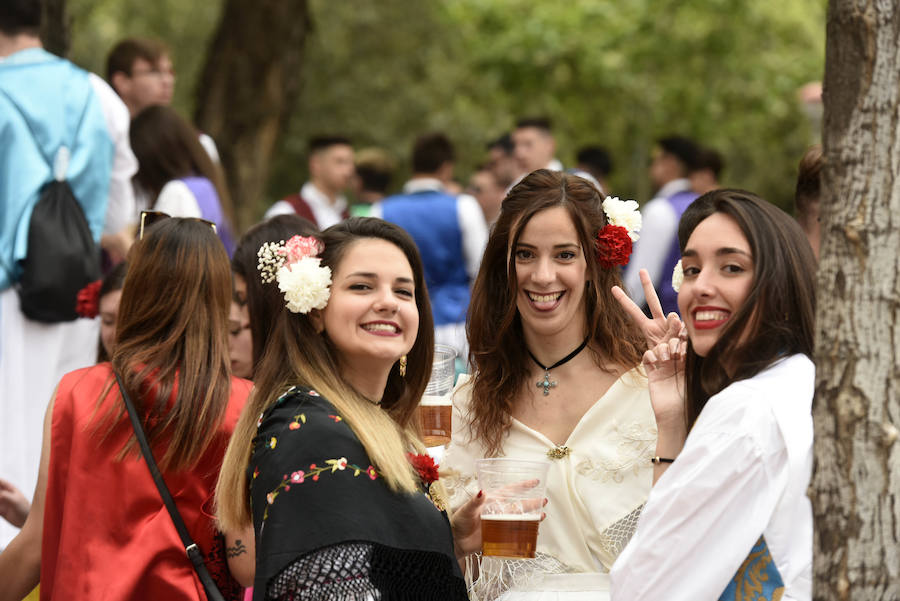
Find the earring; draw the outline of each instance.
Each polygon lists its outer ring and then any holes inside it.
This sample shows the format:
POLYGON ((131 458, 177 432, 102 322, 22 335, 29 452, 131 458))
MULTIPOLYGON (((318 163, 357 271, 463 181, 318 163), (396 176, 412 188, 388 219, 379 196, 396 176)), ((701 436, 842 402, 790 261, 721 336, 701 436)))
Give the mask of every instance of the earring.
POLYGON ((405 377, 407 370, 407 355, 404 354, 400 357, 399 362, 399 374, 401 377, 405 377))

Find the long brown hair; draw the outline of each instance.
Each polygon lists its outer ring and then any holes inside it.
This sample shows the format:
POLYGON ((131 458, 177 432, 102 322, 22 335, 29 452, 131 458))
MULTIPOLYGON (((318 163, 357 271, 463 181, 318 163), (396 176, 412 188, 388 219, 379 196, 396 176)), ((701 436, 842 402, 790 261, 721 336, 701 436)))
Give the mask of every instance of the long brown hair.
POLYGON ((232 205, 221 167, 214 162, 198 140, 199 133, 170 106, 154 105, 141 110, 131 122, 129 133, 132 148, 140 167, 132 179, 150 194, 154 204, 166 183, 175 179, 192 176, 204 176, 213 183, 225 216, 233 223, 232 205))
POLYGON ((800 353, 812 358, 814 340, 815 292, 816 261, 808 241, 796 221, 779 209, 749 191, 722 189, 704 194, 692 203, 682 216, 678 230, 680 248, 683 253, 692 233, 699 223, 716 212, 728 215, 736 221, 749 244, 753 260, 753 284, 743 305, 732 315, 721 335, 705 358, 697 355, 689 341, 685 369, 686 399, 686 424, 691 427, 709 398, 733 382, 753 377, 781 357, 800 353))
POLYGON ((611 287, 623 284, 618 269, 604 269, 595 260, 595 235, 608 223, 602 208, 603 195, 595 186, 583 178, 561 172, 542 169, 531 173, 512 189, 502 203, 499 217, 491 233, 473 289, 468 319, 468 334, 471 362, 475 369, 472 385, 472 422, 474 434, 485 446, 489 455, 498 455, 510 423, 513 401, 527 383, 529 360, 520 318, 516 305, 517 281, 514 257, 510 250, 515 247, 525 226, 535 214, 553 207, 564 207, 569 214, 578 234, 587 265, 588 282, 584 295, 586 331, 590 333, 595 362, 600 368, 607 361, 629 367, 640 364, 645 344, 639 331, 612 295, 611 287))
POLYGON ((259 249, 264 243, 271 242, 276 243, 285 241, 295 235, 308 236, 319 236, 319 230, 312 222, 296 214, 275 216, 250 228, 241 239, 232 258, 232 271, 244 279, 247 293, 246 303, 249 317, 252 341, 252 359, 254 372, 261 359, 276 321, 285 303, 284 296, 276 286, 262 284, 257 267, 259 259, 257 254, 259 249))
MULTIPOLYGON (((116 345, 112 357, 112 367, 122 376, 127 391, 140 415, 144 416, 144 427, 151 446, 162 439, 169 442, 159 462, 161 468, 184 469, 197 461, 217 434, 217 427, 223 418, 230 393, 230 366, 227 336, 227 321, 230 299, 230 271, 228 257, 219 239, 208 225, 195 220, 173 218, 156 223, 131 250, 117 321, 116 345)), ((124 419, 124 403, 117 403, 108 415, 114 418, 109 431, 124 419)), ((123 452, 139 451, 133 435, 123 452)))
POLYGON ((374 405, 342 379, 338 352, 325 333, 318 333, 310 315, 292 313, 282 308, 256 372, 254 392, 239 421, 226 453, 216 492, 217 515, 221 526, 225 531, 246 526, 250 522, 249 499, 246 470, 252 450, 251 445, 257 429, 257 419, 289 386, 298 385, 315 389, 333 404, 363 444, 372 461, 392 489, 410 492, 416 491, 416 482, 404 452, 416 441, 415 410, 429 380, 434 351, 433 322, 421 258, 412 238, 400 227, 376 218, 351 218, 325 230, 320 237, 324 245, 321 263, 336 272, 350 245, 366 239, 385 240, 397 246, 409 261, 414 277, 415 299, 419 315, 419 327, 414 345, 408 355, 407 376, 401 377, 396 363, 390 372, 380 407, 374 405))

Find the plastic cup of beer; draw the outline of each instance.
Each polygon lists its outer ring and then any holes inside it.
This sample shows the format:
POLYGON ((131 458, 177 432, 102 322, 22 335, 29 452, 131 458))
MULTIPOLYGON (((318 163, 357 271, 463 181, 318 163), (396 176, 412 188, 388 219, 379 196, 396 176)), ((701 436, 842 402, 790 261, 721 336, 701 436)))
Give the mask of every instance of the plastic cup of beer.
POLYGON ((484 555, 514 558, 535 558, 538 528, 542 513, 549 462, 537 460, 522 460, 506 458, 477 459, 476 464, 479 485, 485 496, 485 500, 481 513, 482 551, 484 555))
POLYGON ((455 349, 446 345, 436 344, 431 375, 424 394, 420 403, 420 418, 424 442, 427 447, 433 447, 449 444, 451 437, 451 422, 452 406, 451 395, 455 378, 455 361, 457 353, 455 349))

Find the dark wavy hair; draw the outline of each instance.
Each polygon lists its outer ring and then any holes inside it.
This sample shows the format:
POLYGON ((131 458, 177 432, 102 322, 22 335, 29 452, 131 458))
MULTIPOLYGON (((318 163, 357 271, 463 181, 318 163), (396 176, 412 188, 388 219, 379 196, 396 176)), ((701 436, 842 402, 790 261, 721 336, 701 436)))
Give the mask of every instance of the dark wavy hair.
POLYGON ((245 280, 247 293, 246 302, 250 323, 252 342, 252 359, 254 372, 259 363, 278 316, 281 312, 285 302, 283 295, 276 286, 262 284, 257 266, 259 260, 257 252, 264 243, 286 241, 295 235, 306 236, 319 236, 320 232, 312 222, 298 215, 291 214, 276 216, 252 227, 244 234, 235 250, 231 263, 233 272, 245 280))
POLYGON ((735 220, 748 242, 753 259, 753 284, 743 305, 732 315, 719 338, 705 357, 699 357, 689 342, 685 369, 686 391, 686 424, 691 427, 710 397, 735 381, 751 378, 782 357, 795 354, 813 355, 814 334, 816 261, 806 238, 796 221, 778 208, 750 192, 733 189, 720 189, 704 194, 690 205, 681 218, 678 232, 680 249, 683 253, 694 229, 704 220, 715 213, 725 214, 735 220))
POLYGON ((471 420, 474 434, 485 446, 490 455, 498 454, 510 425, 512 402, 527 383, 529 359, 516 302, 517 280, 514 257, 510 250, 515 247, 525 226, 536 213, 555 207, 563 207, 569 214, 578 234, 587 265, 588 282, 584 294, 586 329, 592 337, 591 349, 598 368, 608 361, 631 368, 640 363, 645 344, 640 332, 611 293, 611 287, 623 285, 618 268, 605 269, 595 259, 595 235, 608 223, 602 207, 603 195, 593 184, 579 176, 542 169, 531 173, 512 189, 502 203, 499 217, 491 233, 473 289, 468 318, 469 359, 474 368, 472 384, 471 420))

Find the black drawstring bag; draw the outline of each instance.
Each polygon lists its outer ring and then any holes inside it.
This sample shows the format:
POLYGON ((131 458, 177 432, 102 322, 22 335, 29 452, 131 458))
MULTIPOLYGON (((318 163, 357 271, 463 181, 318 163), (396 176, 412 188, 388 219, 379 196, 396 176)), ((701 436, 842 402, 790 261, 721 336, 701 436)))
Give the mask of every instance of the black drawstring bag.
POLYGON ((78 316, 75 309, 78 292, 87 284, 101 278, 100 257, 85 216, 68 183, 63 180, 53 180, 42 189, 29 224, 27 255, 21 263, 22 274, 17 287, 22 312, 28 318, 39 322, 52 323, 75 320, 78 316))

